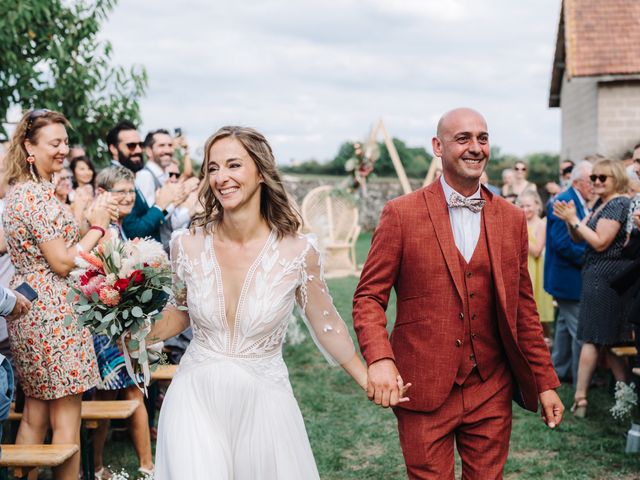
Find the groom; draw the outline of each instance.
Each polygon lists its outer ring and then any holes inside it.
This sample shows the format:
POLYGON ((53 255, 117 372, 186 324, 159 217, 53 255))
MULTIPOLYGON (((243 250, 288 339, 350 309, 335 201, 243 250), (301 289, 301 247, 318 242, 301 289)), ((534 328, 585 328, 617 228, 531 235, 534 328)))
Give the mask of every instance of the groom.
POLYGON ((508 452, 512 415, 512 398, 535 413, 541 403, 543 419, 551 429, 561 422, 564 408, 554 389, 560 385, 550 361, 534 301, 527 265, 527 226, 523 212, 479 185, 479 179, 489 160, 490 149, 486 120, 475 110, 461 108, 450 111, 441 118, 432 144, 435 155, 442 157, 444 173, 437 182, 410 194, 390 201, 383 210, 354 299, 353 318, 360 346, 368 366, 368 395, 377 405, 394 406, 405 461, 410 479, 445 479, 454 477, 454 439, 462 461, 463 479, 501 479, 508 452), (385 312, 392 286, 397 294, 397 317, 390 340, 387 333, 385 312), (411 382, 410 402, 398 404, 399 393, 396 378, 399 373, 405 382, 411 382))

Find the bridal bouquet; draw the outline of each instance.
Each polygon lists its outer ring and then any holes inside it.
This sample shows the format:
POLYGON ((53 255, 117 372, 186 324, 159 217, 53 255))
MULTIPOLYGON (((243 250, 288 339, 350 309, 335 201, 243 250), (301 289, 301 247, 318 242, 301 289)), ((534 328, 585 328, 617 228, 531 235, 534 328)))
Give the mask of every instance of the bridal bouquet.
MULTIPOLYGON (((92 334, 106 334, 113 343, 120 337, 128 373, 137 384, 137 370, 142 371, 145 389, 150 380, 150 365, 145 340, 153 323, 161 317, 161 312, 169 297, 173 295, 171 270, 168 258, 160 243, 147 239, 137 239, 124 242, 114 238, 94 248, 90 253, 80 251, 77 263, 79 268, 72 273, 76 284, 69 292, 67 299, 74 308, 80 324, 89 328, 92 334), (128 342, 128 347, 139 353, 135 370, 127 348, 126 336, 131 338, 128 342)), ((71 323, 74 319, 68 315, 66 321, 71 323)))

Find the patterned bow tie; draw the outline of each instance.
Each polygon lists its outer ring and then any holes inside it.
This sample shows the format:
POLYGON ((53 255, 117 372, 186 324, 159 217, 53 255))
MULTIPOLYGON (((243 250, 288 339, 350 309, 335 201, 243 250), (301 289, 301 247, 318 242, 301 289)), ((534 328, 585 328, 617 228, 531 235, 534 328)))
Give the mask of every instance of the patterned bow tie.
POLYGON ((454 208, 460 207, 463 208, 468 208, 471 212, 475 213, 479 213, 485 205, 486 201, 480 198, 466 198, 455 192, 453 192, 449 199, 449 207, 454 208))

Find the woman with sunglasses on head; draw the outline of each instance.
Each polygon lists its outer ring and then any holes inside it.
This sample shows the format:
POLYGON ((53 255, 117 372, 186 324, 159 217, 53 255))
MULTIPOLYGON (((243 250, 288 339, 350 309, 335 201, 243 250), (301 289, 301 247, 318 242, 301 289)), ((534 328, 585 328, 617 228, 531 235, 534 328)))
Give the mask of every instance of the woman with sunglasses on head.
POLYGON ((626 194, 628 186, 628 179, 622 162, 604 159, 596 162, 590 179, 594 186, 594 191, 598 199, 591 213, 582 222, 578 219, 574 202, 556 201, 553 210, 555 215, 566 222, 571 237, 577 241, 586 241, 587 247, 582 274, 582 288, 577 337, 584 343, 581 351, 573 412, 578 417, 586 416, 588 388, 597 364, 600 351, 605 351, 616 381, 625 381, 627 376, 624 360, 611 353, 610 347, 630 340, 630 325, 625 321, 624 304, 616 292, 610 286, 611 279, 631 262, 621 254, 627 236, 624 226, 627 220, 630 201, 626 194))
MULTIPOLYGON (((113 218, 117 217, 117 208, 108 195, 100 197, 85 214, 91 226, 85 236, 80 238, 75 218, 54 195, 54 174, 62 171, 65 158, 68 153, 67 120, 61 113, 45 110, 35 110, 25 114, 17 125, 4 166, 5 180, 10 184, 3 219, 10 254, 16 271, 12 283, 15 287, 25 281, 40 295, 27 316, 8 322, 9 337, 16 372, 26 398, 23 414, 16 440, 17 444, 42 444, 50 426, 53 444, 80 444, 81 394, 99 383, 99 375, 91 335, 88 330, 80 327, 66 298, 70 285, 69 274, 75 267, 75 257, 82 251, 88 251, 95 247, 113 218), (65 324, 66 315, 75 318, 70 324, 65 324)), ((54 478, 64 480, 77 480, 81 455, 77 454, 54 471, 54 478)), ((28 477, 35 480, 38 471, 32 471, 28 477)))

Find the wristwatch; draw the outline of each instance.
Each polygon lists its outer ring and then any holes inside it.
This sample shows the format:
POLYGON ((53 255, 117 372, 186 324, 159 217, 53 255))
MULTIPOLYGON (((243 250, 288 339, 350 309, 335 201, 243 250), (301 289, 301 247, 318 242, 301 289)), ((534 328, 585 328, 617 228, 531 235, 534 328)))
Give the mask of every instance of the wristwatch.
POLYGON ((573 229, 576 230, 580 227, 581 223, 579 222, 578 222, 573 225, 572 226, 573 229))

